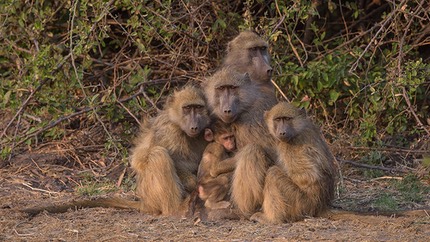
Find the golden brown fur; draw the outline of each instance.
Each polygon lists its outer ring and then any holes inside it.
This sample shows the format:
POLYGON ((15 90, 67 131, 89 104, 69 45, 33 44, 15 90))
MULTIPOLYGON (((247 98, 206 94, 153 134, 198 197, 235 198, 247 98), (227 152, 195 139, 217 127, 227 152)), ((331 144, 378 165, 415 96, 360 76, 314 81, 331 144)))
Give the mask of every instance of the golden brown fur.
POLYGON ((231 176, 235 167, 235 161, 232 157, 236 149, 235 140, 231 128, 219 121, 210 127, 213 132, 213 141, 206 148, 199 166, 198 175, 198 190, 199 196, 205 203, 205 207, 213 209, 227 208, 230 204, 228 201, 228 194, 230 187, 231 176))
POLYGON ((263 195, 264 179, 266 171, 276 156, 273 149, 274 145, 274 141, 273 137, 269 135, 264 123, 263 116, 264 110, 263 105, 265 101, 264 96, 258 88, 257 84, 251 81, 248 75, 237 73, 233 68, 222 68, 206 81, 205 86, 205 91, 212 114, 226 123, 229 123, 233 129, 238 151, 234 157, 236 161, 236 168, 234 172, 231 191, 231 196, 232 200, 241 213, 247 216, 251 215, 261 206, 263 199, 263 195))
POLYGON ((276 165, 269 168, 266 175, 264 189, 264 199, 261 212, 254 214, 250 219, 262 222, 277 223, 288 221, 295 221, 301 219, 306 216, 317 216, 326 211, 334 195, 335 179, 335 160, 321 134, 318 127, 313 124, 311 120, 307 118, 304 110, 301 110, 288 103, 282 102, 275 106, 265 114, 265 119, 271 134, 276 138, 277 142, 276 148, 277 152, 277 156, 276 165))
POLYGON ((229 67, 240 73, 249 73, 252 81, 257 84, 258 87, 262 94, 263 104, 275 105, 276 101, 275 90, 273 84, 271 83, 272 71, 270 60, 270 55, 268 51, 268 43, 262 39, 259 35, 251 31, 243 31, 228 43, 227 54, 222 65, 225 67, 229 67))
POLYGON ((131 155, 131 166, 137 174, 137 192, 141 199, 141 210, 148 213, 168 215, 177 213, 182 204, 191 192, 196 190, 197 181, 196 176, 199 162, 204 149, 207 143, 204 139, 202 130, 209 124, 209 117, 206 108, 206 102, 204 97, 199 89, 192 87, 187 87, 182 90, 174 93, 172 97, 167 101, 165 108, 156 118, 149 123, 144 125, 131 155))

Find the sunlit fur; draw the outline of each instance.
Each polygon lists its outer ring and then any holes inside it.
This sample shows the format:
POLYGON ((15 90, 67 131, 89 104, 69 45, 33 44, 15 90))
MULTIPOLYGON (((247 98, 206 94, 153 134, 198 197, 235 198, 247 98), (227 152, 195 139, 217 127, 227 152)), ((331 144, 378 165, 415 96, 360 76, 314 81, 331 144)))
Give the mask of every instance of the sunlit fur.
POLYGON ((238 150, 234 158, 238 164, 234 172, 231 190, 231 200, 243 215, 250 216, 262 205, 263 197, 264 178, 269 165, 273 162, 276 157, 274 149, 274 138, 270 135, 264 123, 263 114, 267 107, 270 107, 262 93, 254 82, 244 82, 241 76, 229 68, 222 68, 206 81, 204 89, 211 109, 216 117, 222 119, 217 110, 219 107, 220 97, 216 95, 216 88, 223 85, 229 86, 233 85, 237 86, 236 93, 232 94, 237 100, 238 109, 235 120, 230 123, 234 133, 238 150))
POLYGON ((206 110, 207 105, 204 96, 200 90, 194 87, 188 86, 182 90, 175 92, 166 103, 165 109, 154 119, 146 123, 142 126, 140 135, 136 140, 136 144, 131 153, 131 166, 137 174, 137 192, 141 199, 141 210, 150 213, 167 215, 178 213, 184 206, 184 199, 188 194, 196 189, 196 176, 199 162, 204 149, 207 143, 204 139, 202 131, 197 137, 191 137, 182 129, 187 127, 187 121, 188 117, 184 117, 182 110, 185 105, 204 105, 204 111, 198 115, 199 130, 203 130, 209 123, 209 116, 206 110))
POLYGON ((251 31, 244 31, 240 33, 228 43, 227 54, 222 65, 223 66, 232 68, 240 73, 249 73, 252 81, 257 84, 264 100, 264 104, 268 103, 270 105, 276 104, 275 88, 271 82, 272 72, 272 68, 270 62, 270 55, 268 49, 268 43, 257 34, 251 31))
POLYGON ((265 180, 264 192, 264 199, 262 208, 262 212, 254 214, 251 219, 262 222, 277 223, 300 220, 306 216, 317 216, 326 210, 332 199, 334 194, 335 178, 335 160, 322 136, 318 127, 313 124, 311 120, 307 118, 305 112, 286 102, 280 102, 264 115, 271 134, 277 138, 276 151, 277 149, 277 156, 276 165, 271 167, 267 172, 265 180), (291 137, 287 140, 279 138, 278 129, 288 129, 291 133, 291 137), (288 121, 279 125, 283 127, 275 128, 277 121, 283 117, 290 117, 288 121))

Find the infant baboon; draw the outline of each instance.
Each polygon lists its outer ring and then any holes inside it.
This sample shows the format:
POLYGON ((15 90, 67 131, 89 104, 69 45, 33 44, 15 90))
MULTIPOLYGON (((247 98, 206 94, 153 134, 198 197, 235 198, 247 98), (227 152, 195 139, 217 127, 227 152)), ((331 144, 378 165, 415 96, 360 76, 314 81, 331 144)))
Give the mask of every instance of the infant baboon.
POLYGON ((285 102, 281 102, 265 113, 265 119, 271 135, 277 140, 277 159, 276 164, 268 169, 265 180, 264 191, 264 200, 262 206, 262 212, 255 213, 250 219, 261 222, 276 223, 288 222, 299 220, 306 216, 317 216, 326 210, 334 195, 335 179, 335 160, 319 130, 306 115, 305 110, 299 109, 290 104, 285 102))
POLYGON ((198 88, 188 86, 182 90, 174 93, 167 101, 164 110, 151 122, 143 125, 142 130, 131 156, 131 166, 137 174, 137 192, 141 199, 141 210, 148 213, 168 215, 173 214, 184 208, 189 199, 189 194, 197 189, 197 171, 200 160, 207 143, 202 132, 208 125, 210 120, 204 95, 198 88))
POLYGON ((205 131, 205 137, 207 141, 212 141, 206 148, 199 166, 198 173, 198 192, 199 196, 205 203, 205 207, 213 209, 227 208, 230 204, 228 201, 228 194, 230 186, 231 177, 235 167, 235 161, 232 157, 236 149, 235 137, 230 126, 218 120, 211 127, 205 131))

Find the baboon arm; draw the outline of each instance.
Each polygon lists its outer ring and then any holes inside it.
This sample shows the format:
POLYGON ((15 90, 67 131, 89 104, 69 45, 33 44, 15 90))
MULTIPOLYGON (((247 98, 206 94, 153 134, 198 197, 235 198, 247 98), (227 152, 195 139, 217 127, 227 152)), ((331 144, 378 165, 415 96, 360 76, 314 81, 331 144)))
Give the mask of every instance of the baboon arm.
POLYGON ((36 215, 46 210, 49 213, 62 213, 66 212, 70 209, 92 208, 97 207, 104 207, 108 208, 108 207, 124 209, 140 209, 140 201, 132 201, 120 198, 98 198, 91 200, 76 200, 69 202, 65 204, 48 206, 34 207, 22 209, 20 211, 28 214, 32 216, 36 215))
POLYGON ((197 177, 192 172, 188 170, 184 167, 180 166, 176 167, 176 168, 178 176, 185 190, 190 193, 195 190, 197 189, 197 177))
POLYGON ((219 162, 214 163, 211 168, 210 174, 212 177, 216 177, 221 174, 231 172, 233 172, 236 166, 236 160, 233 158, 228 158, 219 162))

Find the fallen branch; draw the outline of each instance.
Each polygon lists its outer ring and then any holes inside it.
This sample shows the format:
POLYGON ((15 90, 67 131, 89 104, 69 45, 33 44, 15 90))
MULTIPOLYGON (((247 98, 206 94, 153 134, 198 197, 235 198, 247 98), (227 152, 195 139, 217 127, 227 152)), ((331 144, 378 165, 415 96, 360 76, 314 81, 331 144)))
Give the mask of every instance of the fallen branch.
POLYGON ((349 160, 337 159, 339 162, 343 163, 347 163, 357 167, 360 167, 368 169, 381 170, 389 172, 395 172, 408 173, 408 171, 404 169, 394 168, 390 168, 378 166, 371 165, 359 163, 354 161, 349 160))

